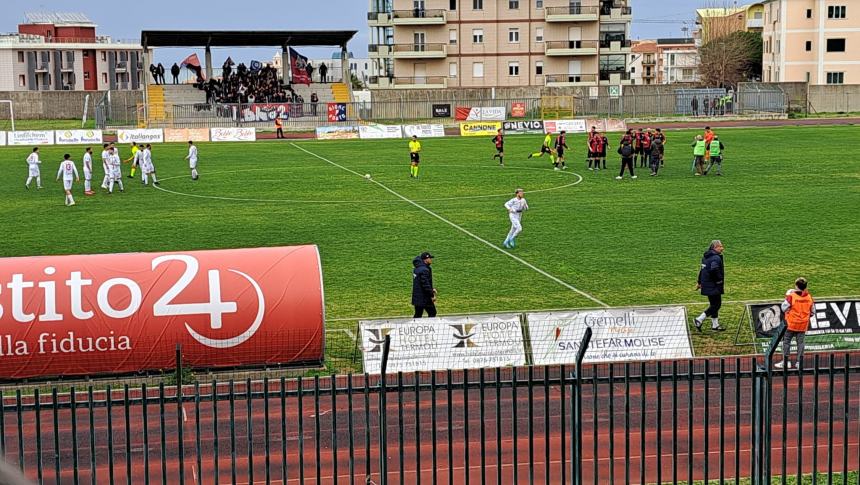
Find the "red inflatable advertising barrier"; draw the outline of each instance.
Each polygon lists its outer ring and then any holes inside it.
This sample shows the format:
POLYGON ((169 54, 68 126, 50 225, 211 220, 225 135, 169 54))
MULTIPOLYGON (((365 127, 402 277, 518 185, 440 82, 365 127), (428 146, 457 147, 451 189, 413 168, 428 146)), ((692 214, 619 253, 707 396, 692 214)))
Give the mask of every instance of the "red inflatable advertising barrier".
POLYGON ((34 377, 114 374, 174 368, 176 344, 182 345, 183 366, 207 368, 322 362, 324 347, 324 306, 321 268, 317 246, 287 247, 183 252, 11 258, 0 258, 0 379, 17 379, 34 377))

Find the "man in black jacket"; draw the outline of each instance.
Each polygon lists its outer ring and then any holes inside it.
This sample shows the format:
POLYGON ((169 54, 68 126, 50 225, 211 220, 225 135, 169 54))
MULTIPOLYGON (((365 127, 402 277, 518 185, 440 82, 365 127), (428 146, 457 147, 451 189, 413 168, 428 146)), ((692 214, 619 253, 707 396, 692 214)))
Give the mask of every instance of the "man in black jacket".
POLYGON ((697 289, 701 290, 701 294, 707 296, 709 301, 709 307, 693 321, 697 330, 701 332, 702 322, 709 316, 712 320, 712 330, 717 331, 726 330, 719 325, 718 317, 724 291, 724 282, 723 245, 720 240, 713 240, 708 249, 703 255, 697 283, 697 289))
POLYGON ((437 312, 435 306, 436 296, 437 292, 433 284, 431 267, 433 255, 428 252, 424 252, 413 260, 414 269, 413 274, 412 304, 415 308, 414 318, 422 318, 425 309, 429 318, 435 317, 437 312))

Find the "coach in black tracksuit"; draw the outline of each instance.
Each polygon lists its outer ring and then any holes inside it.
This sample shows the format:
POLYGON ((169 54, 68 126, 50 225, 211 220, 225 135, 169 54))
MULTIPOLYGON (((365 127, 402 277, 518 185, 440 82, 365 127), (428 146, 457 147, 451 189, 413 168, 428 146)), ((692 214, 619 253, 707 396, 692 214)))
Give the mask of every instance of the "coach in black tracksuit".
POLYGON ((437 291, 433 285, 432 272, 431 266, 433 255, 428 252, 424 252, 413 260, 413 279, 412 304, 415 308, 414 318, 422 318, 425 309, 429 318, 435 317, 437 312, 435 305, 437 291))
POLYGON ((706 317, 712 318, 712 330, 717 331, 722 331, 725 329, 719 325, 718 317, 724 291, 724 281, 723 246, 720 240, 713 240, 702 258, 701 265, 698 277, 697 288, 701 290, 701 294, 707 296, 709 301, 709 307, 698 317, 694 320, 694 324, 697 330, 701 331, 702 324, 706 317))

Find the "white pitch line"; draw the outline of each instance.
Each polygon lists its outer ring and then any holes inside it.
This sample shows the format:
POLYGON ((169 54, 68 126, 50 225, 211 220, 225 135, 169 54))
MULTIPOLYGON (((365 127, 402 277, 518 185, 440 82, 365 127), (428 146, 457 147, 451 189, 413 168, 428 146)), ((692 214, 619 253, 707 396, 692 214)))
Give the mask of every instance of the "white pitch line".
MULTIPOLYGON (((605 308, 611 307, 602 301, 591 295, 556 277, 519 257, 469 231, 461 226, 447 219, 397 192, 383 184, 373 179, 368 180, 398 198, 421 210, 491 248, 505 255, 560 285, 588 299, 605 308)), ((291 142, 292 146, 306 153, 345 171, 353 174, 364 180, 364 176, 357 172, 310 151, 291 142)))

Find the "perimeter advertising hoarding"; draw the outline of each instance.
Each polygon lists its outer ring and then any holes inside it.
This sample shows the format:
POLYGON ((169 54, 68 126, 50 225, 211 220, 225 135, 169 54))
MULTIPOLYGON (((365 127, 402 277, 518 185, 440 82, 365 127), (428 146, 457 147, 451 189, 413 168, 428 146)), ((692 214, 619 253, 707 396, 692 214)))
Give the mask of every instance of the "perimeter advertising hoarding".
POLYGON ((586 121, 582 119, 576 119, 574 120, 545 120, 544 123, 545 133, 552 134, 560 133, 560 131, 565 131, 568 133, 586 133, 586 121))
POLYGON ((386 373, 450 369, 488 368, 525 365, 526 361, 521 321, 517 313, 488 316, 450 317, 427 319, 408 319, 360 322, 361 341, 363 353, 364 371, 371 374, 381 374, 381 361, 383 345, 386 335, 391 336, 391 345, 386 373))
POLYGON ((503 123, 503 130, 504 134, 544 134, 544 126, 543 121, 536 120, 534 121, 507 121, 503 123))
POLYGON ((356 139, 360 138, 359 126, 322 126, 316 128, 316 139, 356 139))
POLYGON ((0 262, 0 377, 15 379, 39 377, 119 374, 174 368, 176 344, 181 344, 184 366, 207 368, 322 362, 324 346, 324 305, 320 262, 317 246, 284 247, 183 252, 4 258, 0 262))
POLYGON ((526 315, 530 333, 532 354, 534 365, 574 364, 586 328, 591 327, 593 331, 591 343, 585 354, 584 362, 591 363, 688 359, 693 356, 684 306, 640 309, 606 309, 551 313, 531 313, 526 315))
POLYGON ((8 145, 13 146, 54 145, 54 131, 31 131, 15 131, 7 133, 7 139, 8 145))
POLYGON ((100 130, 55 130, 55 138, 56 144, 61 145, 86 144, 103 144, 103 132, 100 130))
POLYGON ((497 121, 493 122, 470 122, 460 123, 460 131, 461 136, 494 136, 502 127, 502 122, 497 121))
POLYGON ((399 125, 368 124, 359 126, 359 134, 361 139, 398 139, 402 138, 402 127, 399 125))
POLYGON ((413 136, 417 136, 418 138, 422 138, 445 137, 444 126, 440 124, 421 124, 419 125, 404 125, 403 129, 405 137, 410 138, 413 136))
POLYGON ((254 141, 256 140, 256 128, 241 128, 231 127, 229 128, 211 128, 210 133, 211 141, 216 142, 231 142, 254 141))
POLYGON ((163 130, 159 129, 119 129, 117 132, 117 142, 125 144, 134 142, 139 143, 163 143, 164 139, 163 130))
MULTIPOLYGON (((848 335, 848 336, 860 334, 860 300, 822 300, 815 302, 814 311, 807 334, 808 336, 823 335, 848 335)), ((752 319, 753 327, 758 338, 772 338, 784 319, 780 308, 781 302, 749 305, 749 312, 752 319)))
POLYGON ((188 141, 201 142, 208 142, 210 139, 210 130, 206 128, 164 128, 164 138, 166 143, 170 143, 174 142, 181 143, 187 143, 188 141))

